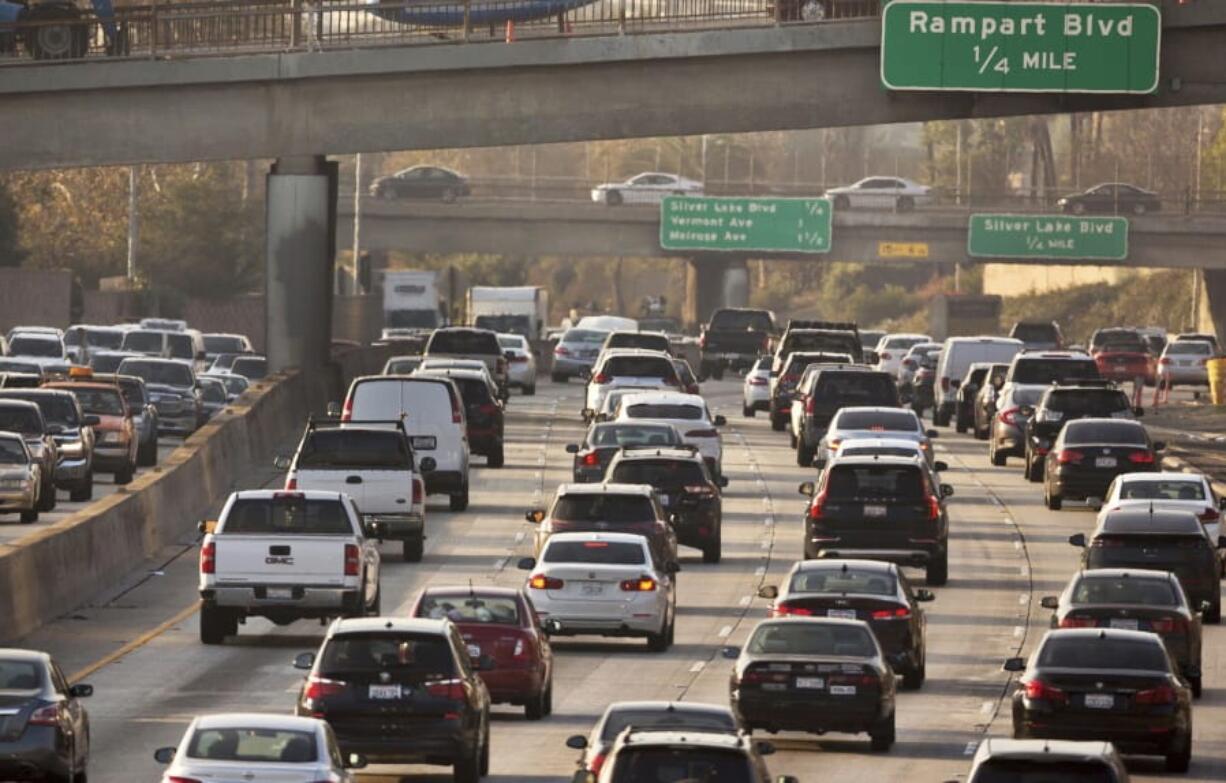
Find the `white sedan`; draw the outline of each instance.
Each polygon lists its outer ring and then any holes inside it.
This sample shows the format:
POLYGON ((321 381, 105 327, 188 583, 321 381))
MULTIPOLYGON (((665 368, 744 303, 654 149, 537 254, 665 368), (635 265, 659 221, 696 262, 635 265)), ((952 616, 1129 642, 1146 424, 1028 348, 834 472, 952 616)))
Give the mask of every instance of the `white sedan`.
POLYGON ((522 389, 526 396, 535 395, 537 370, 535 354, 527 339, 519 334, 499 333, 497 338, 500 346, 508 360, 508 385, 522 389))
POLYGON ((659 204, 668 195, 702 195, 704 187, 702 183, 673 174, 654 172, 645 172, 620 183, 607 183, 598 185, 591 190, 592 201, 610 206, 617 206, 623 204, 659 204))
POLYGON ((773 357, 761 357, 746 375, 743 384, 743 415, 747 417, 753 417, 758 410, 768 410, 771 396, 770 383, 770 369, 773 357))
POLYGON ((722 476, 722 439, 717 428, 726 425, 726 420, 722 415, 712 416, 703 398, 698 395, 667 391, 648 391, 623 397, 615 422, 633 422, 651 421, 673 425, 681 434, 683 442, 698 449, 714 477, 722 476))
POLYGON ((343 759, 334 737, 324 721, 314 718, 267 714, 231 713, 196 717, 191 723, 178 747, 163 747, 154 754, 156 761, 169 765, 164 780, 238 780, 275 783, 354 783, 356 778, 349 770, 365 767, 365 758, 355 754, 343 759))
POLYGON ((1112 483, 1102 504, 1099 516, 1100 520, 1110 513, 1125 508, 1148 508, 1189 511, 1197 515, 1215 546, 1222 531, 1222 513, 1226 508, 1226 500, 1217 496, 1208 477, 1201 474, 1177 472, 1138 472, 1121 474, 1112 483))
POLYGON ((918 205, 930 203, 932 199, 931 188, 904 178, 903 177, 866 177, 848 186, 828 189, 825 194, 831 198, 836 209, 859 208, 891 208, 901 212, 910 211, 918 205))

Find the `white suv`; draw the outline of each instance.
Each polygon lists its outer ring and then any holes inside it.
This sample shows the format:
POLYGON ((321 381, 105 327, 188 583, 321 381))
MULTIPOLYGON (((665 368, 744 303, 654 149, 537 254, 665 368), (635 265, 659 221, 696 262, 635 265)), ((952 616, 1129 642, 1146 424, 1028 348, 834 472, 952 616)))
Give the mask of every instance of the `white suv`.
MULTIPOLYGON (((762 757, 776 752, 770 742, 753 740, 749 735, 675 730, 669 731, 627 728, 617 739, 607 759, 601 767, 600 775, 585 778, 593 783, 611 783, 624 780, 682 780, 671 775, 677 769, 683 770, 684 780, 726 780, 750 783, 771 783, 771 778, 762 757)), ((798 779, 791 776, 779 776, 774 783, 798 783, 798 779)))
POLYGON ((591 372, 586 389, 585 408, 593 416, 602 409, 605 396, 610 389, 620 386, 681 389, 681 385, 671 358, 668 354, 658 351, 639 349, 610 349, 601 354, 591 372))

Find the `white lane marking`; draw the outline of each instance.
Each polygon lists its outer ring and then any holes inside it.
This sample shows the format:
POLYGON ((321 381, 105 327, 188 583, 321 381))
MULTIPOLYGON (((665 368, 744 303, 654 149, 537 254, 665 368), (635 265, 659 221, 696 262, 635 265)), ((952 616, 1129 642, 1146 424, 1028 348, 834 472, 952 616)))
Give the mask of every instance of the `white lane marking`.
POLYGON ((974 755, 975 751, 976 753, 978 743, 976 741, 968 742, 964 750, 964 755, 969 756, 974 755))
POLYGON ((766 483, 763 479, 759 478, 756 482, 759 491, 765 491, 766 487, 766 483))
POLYGON ((1020 551, 1022 546, 1020 540, 1015 540, 1013 541, 1013 545, 1015 549, 1020 551))
POLYGON ((1027 593, 1023 593, 1019 595, 1019 605, 1027 605, 1030 601, 1030 595, 1027 593))
POLYGON ((995 707, 995 703, 991 701, 984 701, 981 706, 980 712, 983 714, 987 714, 993 711, 995 707))
POLYGON ((1013 634, 1015 638, 1021 638, 1025 633, 1025 626, 1015 626, 1013 630, 1013 634))
POLYGON ((766 571, 765 566, 759 566, 754 570, 754 575, 759 577, 765 575, 766 571))
POLYGON ((717 635, 721 637, 728 637, 732 632, 732 625, 725 625, 718 631, 717 635))
POLYGON ((764 527, 771 527, 775 521, 773 516, 766 516, 764 520, 764 527))
POLYGON ((1027 576, 1031 573, 1028 565, 1022 565, 1019 570, 1021 576, 1027 576))
POLYGON ((769 538, 762 541, 761 547, 763 550, 767 550, 771 548, 772 543, 769 538))
POLYGON ((1017 525, 1014 519, 1010 517, 1006 516, 1002 520, 1004 524, 1009 525, 1017 525))
POLYGON ((507 563, 509 559, 504 557, 499 559, 494 562, 494 566, 495 570, 500 570, 504 568, 507 563))
POLYGON ((538 480, 538 481, 542 479, 542 473, 541 471, 538 471, 534 472, 534 480, 538 480))
POLYGON ((749 605, 752 601, 753 596, 747 595, 742 597, 739 601, 740 606, 745 607, 749 605))
POLYGON ((525 531, 521 530, 516 533, 515 538, 515 543, 518 544, 522 543, 525 537, 525 531))
POLYGON ((700 660, 693 663, 689 670, 692 673, 696 673, 702 671, 705 666, 705 662, 700 660))

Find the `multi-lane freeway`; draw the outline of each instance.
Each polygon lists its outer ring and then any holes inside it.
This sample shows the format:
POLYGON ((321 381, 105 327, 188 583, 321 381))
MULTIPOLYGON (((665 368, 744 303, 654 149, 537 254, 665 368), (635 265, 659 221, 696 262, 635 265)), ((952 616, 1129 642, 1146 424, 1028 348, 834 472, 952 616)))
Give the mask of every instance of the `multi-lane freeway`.
MULTIPOLYGON (((992 468, 983 444, 943 429, 937 448, 950 466, 944 480, 952 484, 950 580, 929 606, 928 679, 921 691, 900 694, 897 743, 888 754, 870 754, 866 737, 779 735, 771 773, 796 775, 801 780, 948 780, 965 774, 974 747, 986 734, 1008 735, 1010 679, 1001 669, 1003 659, 1034 647, 1049 622, 1039 597, 1059 592, 1074 568, 1076 551, 1065 542, 1070 533, 1091 530, 1094 514, 1088 509, 1045 510, 1037 485, 1026 483, 1016 467, 992 468)), ((765 418, 741 418, 739 384, 725 380, 704 386, 709 404, 730 418, 725 431, 724 559, 720 565, 704 565, 697 550, 683 550, 676 643, 666 654, 648 653, 641 641, 557 640, 554 715, 529 724, 519 708, 495 707, 491 781, 568 781, 577 755, 563 745, 567 735, 586 733, 609 701, 633 698, 668 698, 726 703, 731 662, 719 655, 722 645, 740 643, 766 609, 757 587, 775 583, 800 553, 802 502, 795 489, 811 472, 798 467, 784 437, 771 431, 765 418)), ((324 629, 306 620, 284 628, 255 619, 222 648, 200 645, 195 611, 196 548, 186 541, 147 574, 136 575, 120 593, 46 627, 23 645, 49 650, 71 676, 96 686, 89 705, 93 729, 92 779, 101 781, 156 780, 155 748, 176 743, 195 714, 236 710, 291 711, 301 675, 290 666, 294 653, 315 649, 324 629)), ((513 398, 508 410, 506 468, 475 470, 471 508, 460 515, 431 504, 425 558, 419 565, 385 558, 383 613, 403 611, 418 589, 429 584, 520 584, 515 557, 529 553, 531 535, 522 513, 570 477, 570 458, 563 446, 580 438, 581 387, 542 384, 535 398, 513 398)), ((1206 629, 1203 698, 1195 703, 1194 759, 1186 781, 1226 780, 1226 628, 1206 629)), ((373 768, 364 771, 363 781, 450 781, 449 768, 373 768)), ((1129 762, 1136 780, 1164 778, 1160 759, 1129 762)), ((277 474, 270 468, 250 472, 252 485, 276 484, 277 474)))

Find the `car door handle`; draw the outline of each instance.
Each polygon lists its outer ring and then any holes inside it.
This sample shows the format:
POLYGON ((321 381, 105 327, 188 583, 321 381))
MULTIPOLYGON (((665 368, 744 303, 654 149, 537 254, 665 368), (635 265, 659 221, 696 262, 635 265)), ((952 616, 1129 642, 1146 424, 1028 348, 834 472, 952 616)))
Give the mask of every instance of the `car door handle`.
POLYGON ((346 478, 346 484, 359 484, 363 483, 362 477, 357 475, 353 475, 346 478))

